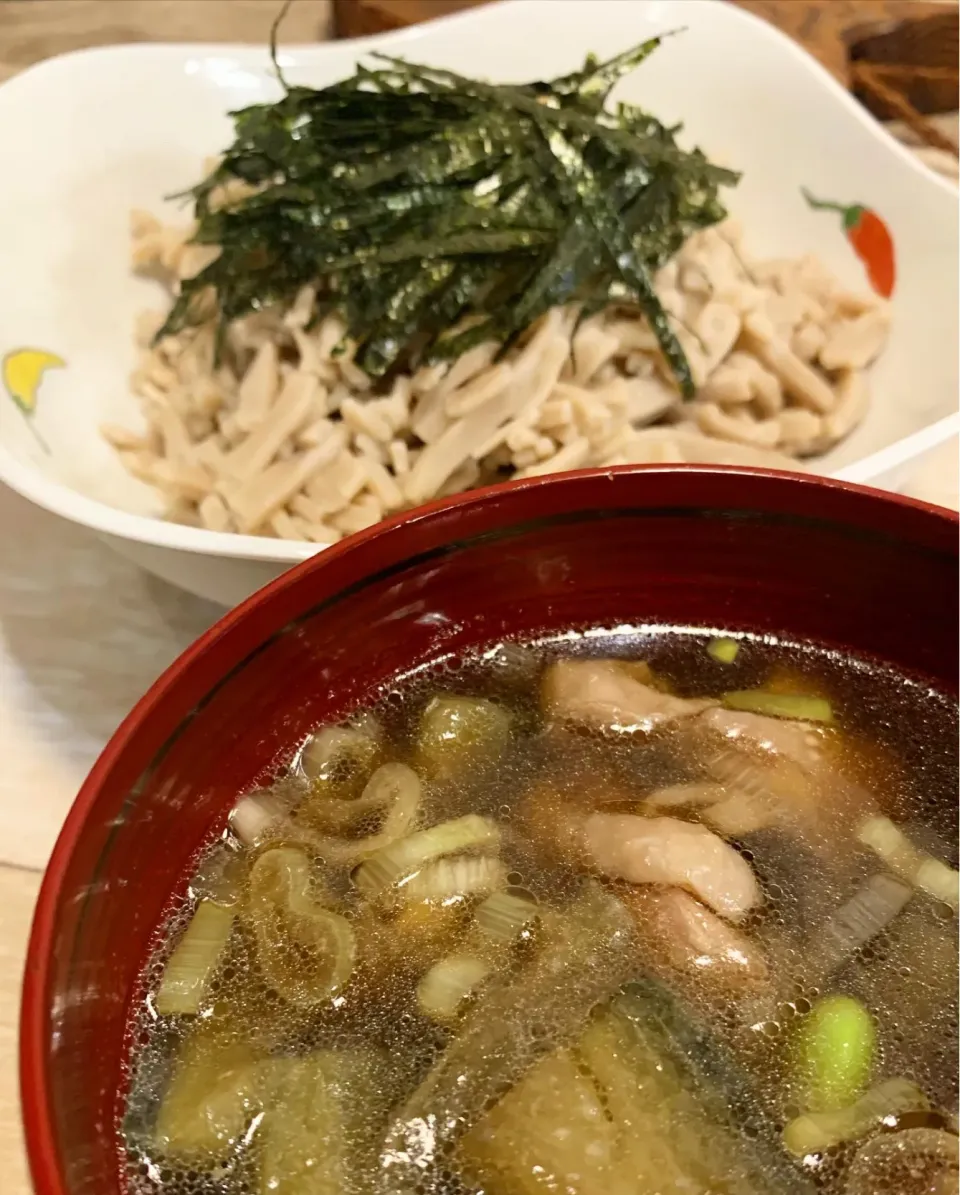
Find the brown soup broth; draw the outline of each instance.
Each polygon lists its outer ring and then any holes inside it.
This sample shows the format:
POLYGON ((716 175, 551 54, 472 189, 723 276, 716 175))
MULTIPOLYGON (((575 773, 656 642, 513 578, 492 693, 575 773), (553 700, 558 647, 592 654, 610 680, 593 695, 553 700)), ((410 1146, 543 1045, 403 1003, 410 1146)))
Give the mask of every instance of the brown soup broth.
MULTIPOLYGON (((229 831, 201 851, 189 893, 173 901, 143 978, 143 998, 130 1026, 130 1093, 118 1141, 130 1195, 367 1195, 535 1195, 536 1191, 597 1195, 675 1191, 849 1193, 857 1151, 877 1128, 801 1158, 781 1146, 783 1127, 808 1108, 796 1061, 809 1011, 831 993, 850 997, 868 1013, 876 1032, 868 1085, 901 1078, 922 1091, 926 1104, 879 1129, 923 1129, 942 1143, 955 1128, 958 1094, 956 910, 917 890, 889 920, 827 967, 816 959, 838 909, 886 866, 855 839, 866 810, 897 825, 918 850, 957 868, 958 717, 953 699, 878 665, 794 643, 742 636, 732 663, 710 656, 711 634, 684 628, 622 628, 580 632, 436 661, 393 683, 370 707, 379 728, 370 764, 329 764, 338 817, 377 765, 403 763, 423 778, 416 830, 473 815, 496 827, 496 888, 536 899, 539 917, 508 943, 484 947, 488 972, 450 1017, 425 1013, 421 983, 434 964, 480 940, 474 917, 487 891, 404 903, 403 887, 371 897, 360 888, 368 863, 323 858, 315 822, 308 848, 298 837, 307 782, 277 777, 284 827, 243 846, 229 831), (390 1127, 499 985, 522 984, 589 886, 621 910, 679 888, 628 879, 583 848, 589 817, 633 827, 641 815, 707 826, 713 806, 649 807, 652 796, 700 783, 720 739, 693 735, 701 707, 641 732, 610 732, 547 705, 544 675, 553 660, 624 661, 623 675, 677 704, 741 690, 824 698, 833 712, 831 725, 811 724, 818 751, 813 813, 718 835, 755 881, 758 895, 743 914, 719 916, 695 885, 676 896, 676 905, 710 932, 739 934, 758 959, 756 975, 719 982, 724 966, 683 967, 668 936, 645 953, 647 923, 637 922, 636 967, 574 1025, 545 1020, 515 1030, 533 1039, 533 1063, 517 1063, 479 1116, 464 1111, 449 1147, 412 1182, 386 1165, 390 1127), (290 996, 311 948, 301 936, 280 961, 296 973, 279 992, 264 961, 266 923, 249 915, 254 870, 267 851, 301 851, 312 869, 302 908, 332 909, 354 942, 350 978, 328 998, 290 996), (633 1128, 625 1135, 623 1106, 591 1060, 592 1038, 649 977, 665 1002, 636 1059, 638 1092, 651 1057, 651 1107, 630 1103, 633 1128), (234 908, 233 927, 193 1013, 157 1015, 163 969, 202 897, 234 908), (494 749, 467 745, 466 764, 425 764, 424 710, 437 694, 483 699, 508 715, 509 729, 494 749), (533 1119, 532 1106, 569 1143, 573 1088, 583 1081, 583 1100, 598 1100, 583 1166, 568 1145, 551 1155, 551 1126, 533 1119), (638 1132, 656 1141, 658 1186, 629 1151, 638 1132)), ((736 737, 725 740, 763 780, 773 756, 736 737)), ((374 808, 350 822, 351 839, 381 832, 390 815, 374 808)), ((891 1173, 889 1190, 905 1195, 937 1189, 891 1173)), ((467 847, 462 857, 474 861, 486 848, 467 847)))

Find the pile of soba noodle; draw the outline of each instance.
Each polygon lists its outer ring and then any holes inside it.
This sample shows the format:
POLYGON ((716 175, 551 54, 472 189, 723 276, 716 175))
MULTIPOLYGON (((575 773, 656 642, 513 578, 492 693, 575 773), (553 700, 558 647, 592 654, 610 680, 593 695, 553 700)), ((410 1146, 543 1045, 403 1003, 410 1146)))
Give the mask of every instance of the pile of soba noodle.
MULTIPOLYGON (((655 279, 659 297, 672 318, 699 389, 695 400, 683 402, 646 321, 632 310, 613 308, 579 322, 576 307, 553 308, 501 358, 495 343, 480 345, 453 362, 424 367, 380 390, 357 365, 336 316, 315 320, 313 291, 306 287, 290 306, 239 318, 228 327, 219 363, 215 361, 216 310, 212 298, 207 321, 152 344, 166 312, 143 314, 137 327, 141 358, 131 380, 145 416, 145 429, 103 428, 129 472, 163 494, 168 519, 212 529, 328 544, 408 507, 491 482, 586 467, 633 463, 707 462, 797 467, 796 460, 826 452, 860 423, 869 404, 866 370, 883 348, 889 328, 888 307, 874 296, 847 291, 814 256, 759 262, 748 257, 735 220, 695 234, 655 279)), ((173 291, 216 256, 218 249, 189 243, 193 228, 174 229, 143 212, 133 213, 133 265, 160 278, 173 291)))

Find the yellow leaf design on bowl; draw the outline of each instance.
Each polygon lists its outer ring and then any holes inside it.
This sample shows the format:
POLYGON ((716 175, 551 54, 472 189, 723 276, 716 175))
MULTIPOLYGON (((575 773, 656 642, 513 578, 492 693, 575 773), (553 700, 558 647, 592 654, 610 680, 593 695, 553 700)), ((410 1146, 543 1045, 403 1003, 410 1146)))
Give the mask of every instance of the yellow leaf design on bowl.
POLYGON ((35 410, 41 381, 47 369, 65 367, 66 361, 57 354, 42 349, 30 348, 22 348, 10 352, 5 355, 2 362, 2 376, 4 385, 12 400, 25 414, 32 414, 35 410))

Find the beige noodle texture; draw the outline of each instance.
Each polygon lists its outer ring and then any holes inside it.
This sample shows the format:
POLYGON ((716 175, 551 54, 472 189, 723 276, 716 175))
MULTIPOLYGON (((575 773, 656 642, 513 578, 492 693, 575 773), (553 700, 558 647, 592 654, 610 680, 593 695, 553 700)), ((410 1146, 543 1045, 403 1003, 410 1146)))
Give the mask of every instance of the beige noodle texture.
MULTIPOLYGON (((792 467, 829 449, 858 426, 869 406, 867 373, 889 336, 889 308, 874 296, 851 293, 814 256, 762 261, 748 258, 738 222, 729 221, 694 235, 656 277, 657 290, 688 356, 698 390, 694 400, 683 402, 646 321, 628 308, 612 308, 583 320, 575 307, 552 309, 503 355, 494 343, 477 346, 452 363, 429 365, 379 386, 359 368, 336 315, 317 317, 315 293, 306 287, 289 306, 244 317, 228 325, 219 362, 215 355, 216 310, 212 300, 206 320, 153 344, 164 313, 144 314, 138 321, 139 360, 131 382, 144 414, 144 429, 102 428, 130 473, 161 493, 168 519, 208 529, 328 544, 421 502, 499 480, 630 463, 704 462, 792 467)), ((170 293, 217 255, 216 248, 190 244, 191 228, 172 229, 145 212, 132 214, 133 266, 160 278, 170 293)))

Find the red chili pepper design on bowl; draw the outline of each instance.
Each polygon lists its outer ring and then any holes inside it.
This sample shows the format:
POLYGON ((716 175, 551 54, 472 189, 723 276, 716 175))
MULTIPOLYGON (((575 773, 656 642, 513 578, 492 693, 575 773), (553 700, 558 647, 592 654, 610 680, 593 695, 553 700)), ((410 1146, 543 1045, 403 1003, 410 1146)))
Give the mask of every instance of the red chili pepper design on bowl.
POLYGON ((884 298, 889 298, 894 290, 896 275, 896 263, 893 239, 884 221, 872 210, 861 204, 844 204, 815 198, 806 189, 802 189, 803 196, 812 209, 835 211, 841 215, 844 229, 848 240, 865 267, 873 289, 884 298))

